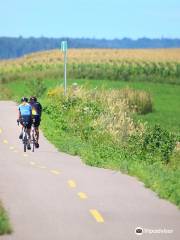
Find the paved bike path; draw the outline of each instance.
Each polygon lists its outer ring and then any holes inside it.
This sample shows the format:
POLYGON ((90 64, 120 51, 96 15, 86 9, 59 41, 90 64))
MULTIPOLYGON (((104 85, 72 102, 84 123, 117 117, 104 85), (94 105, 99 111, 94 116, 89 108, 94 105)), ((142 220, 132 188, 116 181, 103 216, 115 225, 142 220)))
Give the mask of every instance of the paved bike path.
POLYGON ((0 198, 8 211, 14 231, 12 235, 0 237, 3 240, 57 240, 61 239, 66 240, 131 240, 138 239, 179 240, 180 236, 179 224, 180 222, 180 212, 175 206, 167 201, 160 199, 151 190, 144 188, 143 184, 132 177, 126 175, 119 172, 91 167, 84 165, 78 157, 74 157, 67 154, 61 153, 43 137, 41 132, 40 148, 34 153, 28 151, 26 155, 23 152, 23 147, 18 138, 19 133, 19 129, 16 124, 17 112, 15 103, 8 101, 0 101, 0 108, 0 198), (145 233, 138 237, 134 232, 136 227, 153 230, 163 229, 170 230, 171 233, 145 233))

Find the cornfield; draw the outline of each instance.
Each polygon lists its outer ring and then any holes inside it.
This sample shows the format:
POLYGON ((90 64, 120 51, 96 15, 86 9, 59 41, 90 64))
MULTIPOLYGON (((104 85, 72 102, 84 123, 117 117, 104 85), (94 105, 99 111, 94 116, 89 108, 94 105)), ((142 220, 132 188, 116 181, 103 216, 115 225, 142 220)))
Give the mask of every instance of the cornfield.
MULTIPOLYGON (((129 81, 130 80, 135 79, 139 81, 143 81, 164 82, 180 84, 180 49, 151 49, 147 50, 143 49, 127 50, 94 49, 70 49, 68 52, 68 74, 69 78, 78 79, 98 79, 121 80, 129 81)), ((0 61, 0 79, 6 78, 6 74, 9 79, 16 77, 20 79, 23 74, 30 75, 34 72, 40 77, 63 77, 63 53, 58 50, 54 50, 52 51, 48 51, 30 54, 18 59, 0 61)))

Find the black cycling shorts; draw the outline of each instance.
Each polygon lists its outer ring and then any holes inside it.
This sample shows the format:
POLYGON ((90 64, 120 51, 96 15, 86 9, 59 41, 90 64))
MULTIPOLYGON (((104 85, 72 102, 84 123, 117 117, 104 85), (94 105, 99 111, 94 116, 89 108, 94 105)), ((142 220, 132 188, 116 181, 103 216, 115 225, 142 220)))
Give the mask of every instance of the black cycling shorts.
POLYGON ((41 120, 41 119, 39 115, 34 115, 33 117, 32 115, 34 127, 39 127, 41 120))
POLYGON ((28 116, 23 115, 25 116, 21 116, 20 121, 20 123, 24 126, 22 127, 27 127, 27 129, 31 129, 32 123, 32 121, 31 116, 26 115, 28 116))

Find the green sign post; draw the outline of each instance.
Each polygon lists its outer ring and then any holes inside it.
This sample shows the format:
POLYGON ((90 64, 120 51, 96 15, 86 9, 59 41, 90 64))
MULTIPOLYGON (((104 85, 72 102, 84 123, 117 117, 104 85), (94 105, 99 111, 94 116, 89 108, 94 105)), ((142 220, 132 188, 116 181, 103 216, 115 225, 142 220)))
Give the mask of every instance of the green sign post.
POLYGON ((64 95, 66 95, 67 91, 67 41, 62 41, 61 44, 61 51, 64 52, 64 95))

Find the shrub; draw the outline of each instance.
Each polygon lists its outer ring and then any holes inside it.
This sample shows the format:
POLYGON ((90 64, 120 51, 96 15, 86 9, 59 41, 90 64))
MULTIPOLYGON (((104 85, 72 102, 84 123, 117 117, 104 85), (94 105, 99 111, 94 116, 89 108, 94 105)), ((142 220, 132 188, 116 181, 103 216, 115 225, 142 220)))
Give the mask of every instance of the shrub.
POLYGON ((176 145, 176 139, 175 135, 160 127, 160 125, 155 125, 153 128, 149 128, 146 132, 143 139, 143 150, 154 155, 159 155, 161 159, 161 160, 167 164, 169 161, 173 151, 176 145))
POLYGON ((27 88, 29 89, 30 95, 34 95, 35 96, 40 97, 44 94, 47 89, 47 88, 44 81, 40 78, 38 78, 31 80, 27 81, 27 88))

